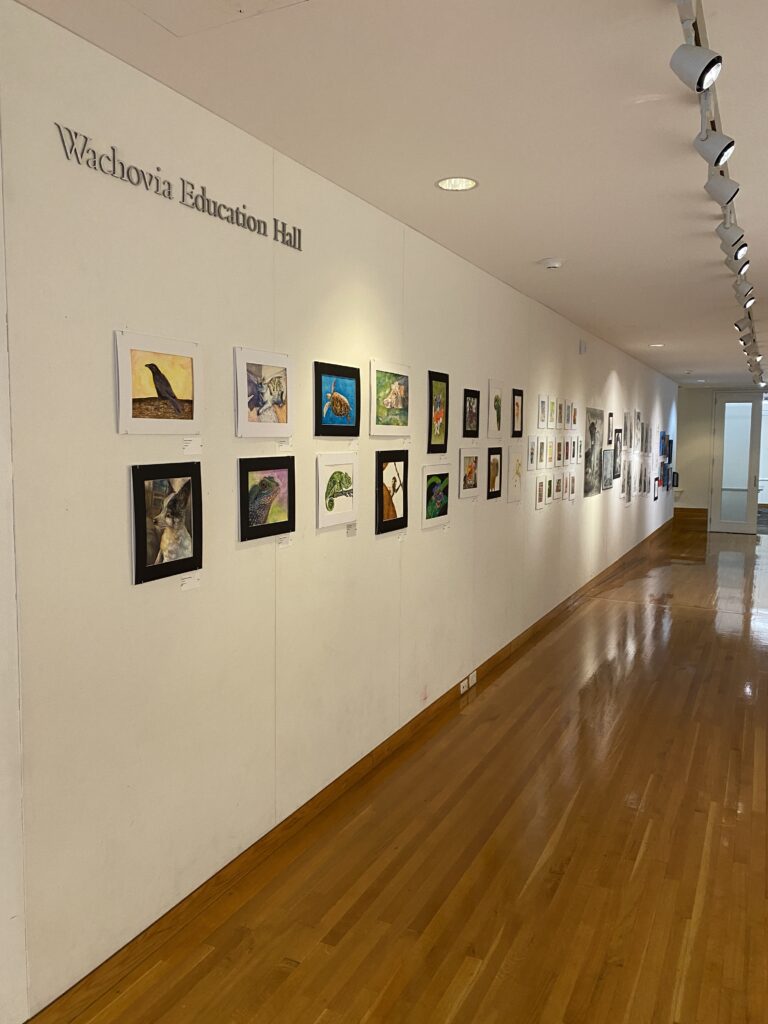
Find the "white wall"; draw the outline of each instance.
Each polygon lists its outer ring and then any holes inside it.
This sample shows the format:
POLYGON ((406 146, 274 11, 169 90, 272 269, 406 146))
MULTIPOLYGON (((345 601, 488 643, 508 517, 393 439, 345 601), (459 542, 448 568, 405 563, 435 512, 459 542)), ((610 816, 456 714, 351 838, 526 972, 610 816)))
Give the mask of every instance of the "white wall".
POLYGON ((622 505, 618 492, 534 511, 533 474, 526 475, 523 503, 455 502, 449 530, 419 531, 418 509, 425 452, 427 368, 451 374, 450 465, 458 464, 461 389, 497 378, 525 390, 526 433, 534 433, 538 391, 574 397, 583 420, 587 404, 613 411, 619 427, 624 409, 641 408, 652 422, 676 435, 676 385, 210 114, 8 0, 0 0, 0 113, 4 137, 21 663, 28 959, 31 1009, 40 1008, 545 613, 671 516, 671 493, 622 505), (205 360, 204 454, 205 564, 201 589, 181 593, 175 580, 130 586, 129 466, 180 458, 180 439, 116 434, 112 331, 119 328, 200 342, 205 360), (357 535, 315 531, 314 455, 350 444, 312 438, 311 361, 321 359, 368 367, 371 356, 409 362, 413 370, 412 525, 405 534, 374 537, 372 491, 375 443, 364 431, 359 441, 364 496, 357 535), (276 445, 233 437, 231 349, 238 344, 290 352, 295 366, 297 529, 290 543, 237 543, 236 459, 246 454, 273 453, 276 445), (211 193, 303 226, 304 253, 296 253, 64 161, 53 120, 87 131, 104 146, 114 143, 135 162, 206 183, 211 193))
POLYGON ((760 488, 758 499, 760 504, 768 504, 768 402, 764 401, 762 407, 761 432, 760 465, 759 474, 760 488))
MULTIPOLYGON (((13 491, 9 389, 8 336, 6 327, 5 246, 3 209, 0 204, 0 1022, 23 1020, 28 1016, 26 973, 23 869, 20 710, 16 601, 15 551, 13 527, 13 491)), ((0 132, 0 195, 3 187, 2 166, 2 137, 0 132)))
POLYGON ((713 389, 692 389, 680 388, 678 396, 678 434, 674 455, 680 483, 676 504, 683 508, 709 508, 710 502, 713 442, 713 389))

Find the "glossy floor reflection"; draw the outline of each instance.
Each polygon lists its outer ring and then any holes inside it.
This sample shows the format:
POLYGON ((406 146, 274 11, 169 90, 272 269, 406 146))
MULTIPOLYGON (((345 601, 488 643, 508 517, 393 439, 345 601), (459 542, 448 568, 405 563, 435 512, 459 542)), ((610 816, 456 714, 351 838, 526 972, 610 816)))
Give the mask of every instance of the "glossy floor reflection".
POLYGON ((60 1021, 137 1024, 434 1022, 438 1024, 620 1024, 768 1021, 766 914, 766 721, 768 678, 768 561, 766 540, 671 530, 586 595, 563 620, 499 672, 493 683, 424 732, 265 861, 223 880, 151 939, 141 937, 37 1019, 38 1024, 60 1021))

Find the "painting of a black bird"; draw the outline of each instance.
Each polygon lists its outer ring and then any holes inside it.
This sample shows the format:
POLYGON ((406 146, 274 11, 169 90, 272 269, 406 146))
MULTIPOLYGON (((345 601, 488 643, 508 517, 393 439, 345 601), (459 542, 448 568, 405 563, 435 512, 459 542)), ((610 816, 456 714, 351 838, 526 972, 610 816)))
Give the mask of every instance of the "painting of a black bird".
POLYGON ((145 364, 146 368, 150 370, 153 376, 154 384, 158 397, 167 401, 178 416, 182 416, 182 408, 175 394, 172 386, 167 378, 155 363, 145 364))

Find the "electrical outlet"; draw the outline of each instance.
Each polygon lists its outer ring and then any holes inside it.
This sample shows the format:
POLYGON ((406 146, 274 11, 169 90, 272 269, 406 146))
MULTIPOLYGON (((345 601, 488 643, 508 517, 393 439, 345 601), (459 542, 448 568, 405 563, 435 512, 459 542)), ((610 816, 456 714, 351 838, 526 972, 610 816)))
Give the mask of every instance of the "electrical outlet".
POLYGON ((472 671, 468 678, 468 683, 469 687, 474 687, 477 682, 477 671, 472 671))
POLYGON ((467 693, 469 688, 469 681, 466 677, 460 681, 460 694, 463 695, 467 693))

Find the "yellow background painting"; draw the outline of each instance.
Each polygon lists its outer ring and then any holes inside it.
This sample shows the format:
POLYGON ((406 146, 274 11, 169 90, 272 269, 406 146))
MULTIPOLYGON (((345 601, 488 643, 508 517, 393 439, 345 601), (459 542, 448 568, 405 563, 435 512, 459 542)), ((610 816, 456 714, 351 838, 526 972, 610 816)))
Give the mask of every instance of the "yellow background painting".
POLYGON ((191 356, 186 356, 131 349, 132 399, 153 398, 157 396, 152 373, 145 365, 154 362, 169 381, 177 398, 190 401, 194 400, 193 360, 191 356))

